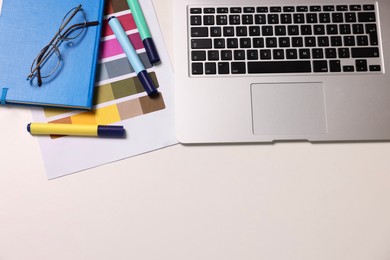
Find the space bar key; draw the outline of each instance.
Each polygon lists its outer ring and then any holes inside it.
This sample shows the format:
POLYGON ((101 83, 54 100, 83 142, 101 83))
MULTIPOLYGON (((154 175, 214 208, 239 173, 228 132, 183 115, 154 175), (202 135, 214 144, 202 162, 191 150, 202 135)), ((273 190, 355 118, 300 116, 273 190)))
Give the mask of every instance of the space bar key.
POLYGON ((265 73, 309 73, 312 71, 311 66, 311 62, 309 61, 269 61, 265 62, 248 62, 248 74, 265 73))

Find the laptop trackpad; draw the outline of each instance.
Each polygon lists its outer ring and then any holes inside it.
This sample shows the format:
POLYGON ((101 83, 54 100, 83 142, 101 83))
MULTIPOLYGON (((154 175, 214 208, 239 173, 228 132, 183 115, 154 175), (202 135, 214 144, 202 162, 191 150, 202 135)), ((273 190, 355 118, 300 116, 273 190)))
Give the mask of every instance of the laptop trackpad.
POLYGON ((275 83, 271 84, 251 84, 252 106, 253 128, 254 134, 265 135, 288 135, 317 134, 326 133, 327 129, 324 92, 322 83, 275 83))

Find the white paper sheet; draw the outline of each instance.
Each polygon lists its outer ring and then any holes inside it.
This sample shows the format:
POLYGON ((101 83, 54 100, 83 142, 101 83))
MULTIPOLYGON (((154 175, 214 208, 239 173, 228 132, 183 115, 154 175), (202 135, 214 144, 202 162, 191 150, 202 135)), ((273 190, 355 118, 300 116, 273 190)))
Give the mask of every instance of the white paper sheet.
MULTIPOLYGON (((165 47, 151 0, 141 0, 140 3, 142 8, 154 41, 157 47, 162 63, 147 70, 150 72, 155 72, 159 83, 159 91, 162 95, 165 106, 164 109, 137 116, 114 123, 116 125, 124 125, 127 133, 126 139, 108 139, 92 137, 67 137, 53 138, 49 136, 38 137, 42 155, 45 166, 48 179, 52 179, 108 163, 112 162, 172 145, 177 143, 174 133, 174 123, 173 74, 168 54, 165 47)), ((33 117, 36 122, 51 122, 66 116, 71 117, 81 112, 79 111, 69 111, 64 114, 57 114, 48 116, 42 108, 33 109, 33 117)), ((146 95, 146 93, 137 93, 139 94, 129 96, 99 104, 96 108, 102 108, 139 98, 146 95)), ((135 78, 135 74, 130 76, 135 78)))

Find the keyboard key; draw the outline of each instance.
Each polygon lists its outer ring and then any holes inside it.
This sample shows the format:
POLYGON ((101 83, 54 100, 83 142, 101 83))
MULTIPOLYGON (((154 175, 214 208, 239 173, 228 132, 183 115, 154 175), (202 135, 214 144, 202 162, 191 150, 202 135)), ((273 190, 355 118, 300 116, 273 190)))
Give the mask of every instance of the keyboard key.
POLYGON ((331 17, 329 13, 320 13, 319 16, 319 22, 322 23, 330 23, 331 21, 331 17))
POLYGON ((231 65, 231 70, 232 74, 245 74, 246 72, 246 63, 244 62, 232 62, 231 65))
POLYGON ((308 13, 306 16, 306 22, 309 23, 318 23, 318 18, 317 13, 308 13))
POLYGON ((337 7, 336 5, 336 10, 339 11, 348 11, 349 9, 347 5, 338 5, 337 7))
POLYGON ((288 29, 288 35, 299 35, 299 27, 296 25, 291 25, 287 27, 288 29))
POLYGON ((338 50, 339 58, 350 58, 350 53, 349 48, 339 48, 338 50))
POLYGON ((306 73, 311 72, 311 66, 310 61, 271 61, 261 62, 257 61, 259 62, 248 62, 248 74, 267 73, 306 73))
POLYGON ((249 26, 249 35, 252 36, 260 36, 260 27, 258 26, 249 26))
POLYGON ((322 59, 324 58, 324 54, 323 49, 319 48, 313 48, 312 51, 312 58, 315 59, 322 59))
POLYGON ((242 24, 249 25, 254 23, 253 15, 243 15, 242 18, 242 24))
POLYGON ((369 41, 368 36, 362 35, 356 37, 358 47, 359 46, 367 46, 369 45, 369 41))
POLYGON ((255 8, 253 7, 245 7, 244 9, 244 13, 255 13, 255 8))
POLYGON ((357 21, 356 14, 357 13, 345 13, 345 21, 348 23, 353 23, 357 21))
POLYGON ((336 11, 335 10, 335 6, 331 5, 327 5, 323 7, 323 11, 326 12, 336 11))
POLYGON ((227 48, 238 48, 238 39, 236 38, 228 38, 227 41, 227 48))
POLYGON ((314 61, 313 62, 313 71, 316 72, 321 72, 323 73, 328 72, 328 62, 326 60, 322 60, 320 61, 316 60, 314 61))
POLYGON ((371 47, 363 48, 365 47, 360 47, 358 48, 351 48, 352 56, 354 58, 378 58, 379 56, 379 48, 375 47, 371 47))
POLYGON ((350 11, 361 11, 362 8, 361 5, 350 5, 350 11))
POLYGON ((337 58, 337 49, 335 48, 326 48, 325 51, 325 57, 329 59, 337 58))
POLYGON ((216 73, 216 63, 213 62, 209 63, 211 62, 206 62, 205 65, 205 74, 209 75, 212 74, 210 75, 215 75, 216 73))
POLYGON ((305 37, 305 47, 316 47, 316 38, 314 37, 305 37))
POLYGON ((247 50, 247 56, 248 60, 258 60, 259 58, 258 50, 247 50))
POLYGON ((281 23, 284 24, 291 24, 292 22, 292 15, 290 14, 281 14, 280 19, 281 23))
POLYGON ((211 50, 207 52, 209 62, 210 61, 220 60, 219 59, 219 51, 213 50, 211 50))
POLYGON ((351 32, 351 26, 348 24, 340 24, 339 26, 339 30, 340 34, 351 34, 352 30, 351 32))
POLYGON ((277 38, 275 37, 268 37, 268 39, 267 37, 265 41, 266 43, 266 47, 269 48, 273 48, 277 47, 277 38))
POLYGON ((240 7, 232 7, 231 9, 230 7, 230 12, 233 13, 241 13, 242 12, 242 8, 240 7))
POLYGON ((284 7, 283 8, 283 12, 294 12, 295 11, 295 7, 293 6, 286 6, 284 7))
POLYGON ((192 61, 205 61, 206 59, 206 52, 204 51, 192 51, 191 53, 191 57, 192 61))
POLYGON ((329 63, 329 71, 332 72, 341 72, 341 61, 339 60, 330 60, 329 63))
POLYGON ((310 6, 310 11, 313 12, 321 12, 322 9, 321 6, 310 6))
POLYGON ((235 34, 234 27, 224 27, 223 30, 223 35, 226 36, 234 36, 235 34))
POLYGON ((270 7, 270 12, 281 12, 282 10, 282 8, 280 7, 270 7))
POLYGON ((349 66, 351 65, 347 66, 343 66, 343 72, 354 72, 355 71, 354 66, 349 66))
POLYGON ((378 39, 377 28, 376 24, 366 24, 366 33, 368 33, 369 34, 370 42, 371 45, 378 45, 378 39))
POLYGON ((202 25, 202 17, 200 16, 195 15, 197 16, 192 16, 190 17, 190 21, 191 25, 195 26, 198 25, 202 25))
MULTIPOLYGON (((210 30, 210 36, 214 37, 218 37, 222 36, 222 31, 221 27, 211 27, 210 30)), ((203 30, 203 28, 207 29, 207 27, 202 27, 203 30)))
POLYGON ((247 28, 246 26, 237 26, 236 29, 236 35, 239 36, 246 36, 248 35, 247 28))
POLYGON ((241 16, 239 15, 230 15, 229 18, 229 24, 232 25, 239 25, 241 22, 241 18, 240 20, 241 16))
POLYGON ((223 38, 218 38, 214 39, 214 48, 218 49, 222 49, 225 48, 225 39, 223 38))
POLYGON ((191 42, 191 48, 194 49, 211 49, 212 47, 212 40, 210 39, 192 39, 191 42))
POLYGON ((228 24, 228 20, 227 15, 217 15, 216 18, 216 24, 219 25, 226 25, 228 24))
POLYGON ((214 25, 215 23, 215 17, 211 15, 207 15, 203 16, 203 24, 206 25, 214 25))
POLYGON ((206 14, 211 14, 215 13, 215 8, 204 8, 203 12, 206 14))
POLYGON ((265 14, 261 14, 259 15, 255 15, 255 24, 266 24, 266 16, 265 14))
POLYGON ((245 60, 245 51, 243 50, 234 50, 234 60, 245 60))
POLYGON ((359 13, 358 14, 358 21, 361 22, 365 23, 366 22, 376 22, 376 16, 375 12, 361 12, 359 13))
POLYGON ((221 60, 232 60, 232 51, 230 50, 222 50, 221 53, 221 60))
POLYGON ((310 59, 311 57, 310 49, 299 49, 299 55, 300 59, 310 59))
POLYGON ((367 60, 366 60, 358 59, 360 60, 356 60, 356 71, 361 72, 363 72, 368 71, 367 60))
POLYGON ((208 29, 207 27, 192 27, 191 30, 191 37, 207 37, 209 36, 208 29))
POLYGON ((381 66, 379 65, 370 65, 369 68, 369 70, 373 72, 377 71, 381 71, 381 66))
POLYGON ((353 36, 344 36, 344 46, 355 46, 356 44, 355 37, 353 36))
POLYGON ((268 21, 268 24, 279 24, 279 15, 277 14, 269 14, 267 17, 268 21))
POLYGON ((272 36, 274 35, 273 28, 272 26, 263 26, 262 29, 262 35, 265 36, 272 36))
POLYGON ((230 72, 230 64, 227 62, 219 62, 218 65, 218 74, 229 74, 230 72))
POLYGON ((284 57, 284 50, 282 49, 274 49, 273 52, 273 58, 276 60, 284 59, 285 55, 284 57))
POLYGON ((228 13, 229 11, 229 9, 224 7, 222 8, 217 8, 217 13, 228 13))
POLYGON ((270 60, 272 58, 271 55, 271 50, 266 49, 262 49, 261 51, 260 49, 260 59, 265 60, 270 60))
POLYGON ((289 59, 298 59, 298 54, 296 49, 287 49, 286 52, 286 58, 289 59))
POLYGON ((363 10, 367 11, 371 11, 375 10, 375 5, 370 4, 368 5, 363 5, 363 10))
POLYGON ((203 73, 203 63, 192 63, 192 74, 195 75, 202 75, 203 73))
POLYGON ((253 38, 253 47, 256 48, 264 48, 264 38, 253 38))
POLYGON ((294 14, 293 17, 294 23, 297 24, 301 24, 305 23, 305 15, 303 14, 301 14, 297 13, 299 14, 294 14))
POLYGON ((298 6, 297 8, 297 12, 308 12, 309 9, 308 6, 298 6))
POLYGON ((251 38, 240 38, 240 48, 251 48, 251 38))
POLYGON ((191 8, 190 10, 190 14, 201 14, 202 13, 202 9, 200 8, 191 8))
POLYGON ((275 26, 275 35, 282 36, 286 35, 287 33, 287 31, 286 26, 275 26))
POLYGON ((268 7, 257 7, 256 9, 257 13, 268 13, 268 9, 269 11, 268 7))
POLYGON ((342 23, 344 22, 344 18, 343 13, 332 13, 332 22, 335 23, 342 23))

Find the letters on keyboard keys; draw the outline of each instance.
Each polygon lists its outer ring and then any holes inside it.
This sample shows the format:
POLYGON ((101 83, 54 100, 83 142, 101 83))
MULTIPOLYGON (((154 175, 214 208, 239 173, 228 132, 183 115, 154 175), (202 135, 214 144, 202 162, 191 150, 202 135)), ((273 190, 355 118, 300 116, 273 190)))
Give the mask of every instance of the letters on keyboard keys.
POLYGON ((324 4, 288 6, 265 5, 251 6, 238 5, 234 6, 192 6, 188 8, 190 74, 196 76, 263 74, 306 74, 320 73, 320 75, 350 73, 382 73, 383 64, 378 32, 379 21, 375 4, 368 3, 362 4, 324 4))

